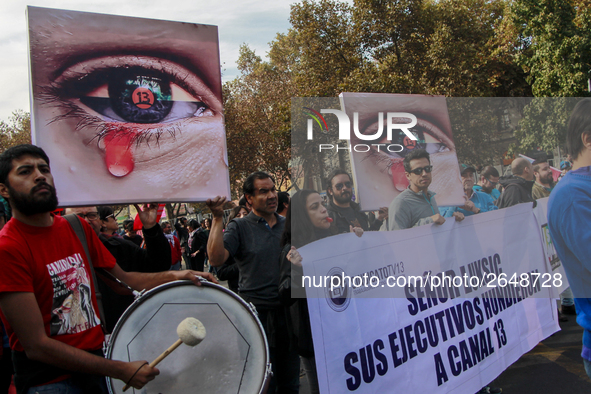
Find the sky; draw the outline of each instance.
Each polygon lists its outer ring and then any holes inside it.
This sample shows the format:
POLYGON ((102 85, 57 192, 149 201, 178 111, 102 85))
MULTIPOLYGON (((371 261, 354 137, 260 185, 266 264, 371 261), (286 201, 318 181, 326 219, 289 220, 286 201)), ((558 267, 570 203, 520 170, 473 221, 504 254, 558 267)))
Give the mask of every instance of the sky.
POLYGON ((266 56, 270 42, 274 40, 278 33, 286 33, 290 27, 289 20, 290 6, 295 0, 218 0, 214 2, 199 0, 133 0, 129 1, 115 0, 87 1, 59 0, 4 0, 0 6, 0 72, 4 77, 3 83, 4 93, 0 99, 0 120, 7 121, 12 112, 18 109, 29 111, 30 105, 29 91, 28 46, 27 26, 25 12, 27 5, 33 6, 110 14, 214 25, 218 26, 223 82, 231 80, 239 74, 236 65, 240 45, 245 43, 260 56, 266 56))

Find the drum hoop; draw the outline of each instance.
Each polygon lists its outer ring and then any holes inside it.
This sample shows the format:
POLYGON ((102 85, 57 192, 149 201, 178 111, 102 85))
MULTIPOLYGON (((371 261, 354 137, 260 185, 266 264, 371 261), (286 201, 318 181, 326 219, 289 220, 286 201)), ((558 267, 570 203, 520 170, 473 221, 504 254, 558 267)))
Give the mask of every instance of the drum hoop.
MULTIPOLYGON (((117 335, 126 320, 143 301, 148 299, 160 292, 169 288, 188 285, 197 286, 190 280, 177 280, 160 285, 151 289, 135 299, 133 303, 127 308, 121 316, 109 338, 107 345, 106 358, 111 359, 113 348, 113 338, 117 338, 117 335)), ((213 288, 221 291, 238 301, 240 305, 256 318, 254 320, 258 326, 265 347, 266 365, 264 371, 263 381, 261 383, 261 392, 263 392, 266 381, 269 379, 270 363, 270 358, 268 342, 264 329, 259 319, 255 308, 250 306, 247 302, 234 292, 218 284, 207 281, 201 281, 201 286, 213 288)), ((108 384, 110 393, 111 391, 110 383, 108 384)))

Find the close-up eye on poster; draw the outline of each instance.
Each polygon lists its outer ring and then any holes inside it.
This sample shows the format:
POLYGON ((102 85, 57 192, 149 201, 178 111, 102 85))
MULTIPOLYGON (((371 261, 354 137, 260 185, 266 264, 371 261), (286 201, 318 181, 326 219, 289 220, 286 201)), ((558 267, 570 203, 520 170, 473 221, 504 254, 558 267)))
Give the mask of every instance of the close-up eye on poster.
POLYGON ((32 7, 28 7, 32 111, 32 141, 43 148, 52 159, 52 168, 60 194, 60 203, 65 206, 144 201, 203 201, 219 194, 229 195, 225 131, 222 106, 218 35, 216 26, 32 7))

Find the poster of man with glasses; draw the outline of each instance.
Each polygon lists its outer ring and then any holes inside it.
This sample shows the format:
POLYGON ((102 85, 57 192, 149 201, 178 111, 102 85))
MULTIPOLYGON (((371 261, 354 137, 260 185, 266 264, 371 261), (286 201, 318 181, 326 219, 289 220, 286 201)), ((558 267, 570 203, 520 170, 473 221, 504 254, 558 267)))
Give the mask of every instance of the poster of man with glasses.
POLYGON ((424 150, 430 155, 429 172, 433 172, 429 189, 435 194, 434 201, 440 206, 460 206, 464 204, 463 191, 458 166, 458 161, 445 96, 360 93, 341 93, 340 98, 342 108, 351 120, 350 154, 358 201, 363 211, 374 210, 389 206, 396 197, 411 185, 403 164, 404 157, 415 151, 424 150), (415 123, 408 129, 417 140, 410 139, 403 129, 392 127, 404 123, 415 123), (412 114, 414 118, 400 117, 402 113, 412 114))

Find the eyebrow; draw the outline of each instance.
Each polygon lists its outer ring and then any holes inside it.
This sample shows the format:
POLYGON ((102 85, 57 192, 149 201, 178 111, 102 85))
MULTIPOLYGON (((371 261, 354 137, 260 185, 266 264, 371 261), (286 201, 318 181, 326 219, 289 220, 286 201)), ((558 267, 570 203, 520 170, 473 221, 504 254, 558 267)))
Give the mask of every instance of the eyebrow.
POLYGON ((37 167, 40 168, 49 168, 49 165, 45 163, 41 163, 43 164, 25 164, 21 165, 16 168, 17 171, 23 169, 28 169, 37 167))

